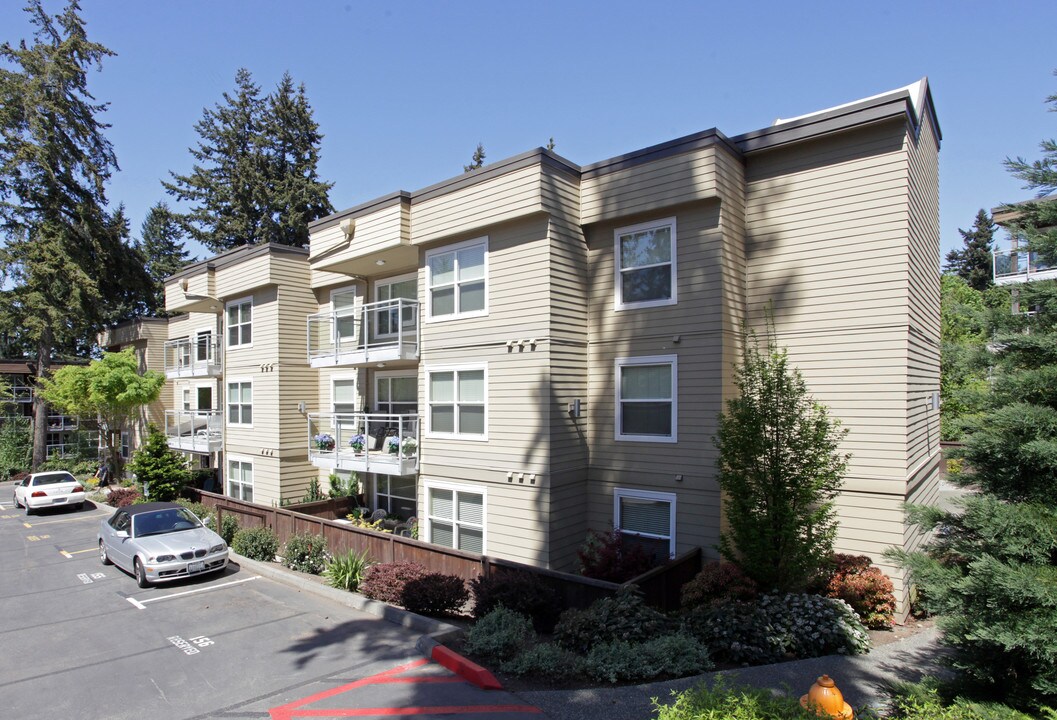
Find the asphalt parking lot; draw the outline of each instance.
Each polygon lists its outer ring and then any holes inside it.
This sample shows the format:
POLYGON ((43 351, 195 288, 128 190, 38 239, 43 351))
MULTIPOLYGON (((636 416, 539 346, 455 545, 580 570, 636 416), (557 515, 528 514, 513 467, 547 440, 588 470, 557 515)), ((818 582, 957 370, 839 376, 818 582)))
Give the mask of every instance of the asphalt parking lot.
POLYGON ((0 686, 1 715, 14 718, 143 718, 162 719, 331 717, 399 715, 471 715, 478 718, 539 717, 539 713, 503 691, 482 691, 421 655, 415 648, 419 633, 232 565, 223 572, 141 590, 130 575, 98 561, 96 539, 98 523, 114 511, 87 503, 82 511, 64 507, 29 517, 11 504, 12 484, 0 484, 0 686))

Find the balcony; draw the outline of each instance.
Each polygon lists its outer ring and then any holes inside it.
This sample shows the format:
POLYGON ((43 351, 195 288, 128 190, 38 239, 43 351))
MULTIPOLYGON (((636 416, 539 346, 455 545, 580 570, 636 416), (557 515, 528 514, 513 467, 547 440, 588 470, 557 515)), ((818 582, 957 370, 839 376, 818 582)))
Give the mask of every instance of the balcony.
POLYGON ((74 431, 78 429, 79 425, 78 418, 73 416, 59 415, 48 415, 47 424, 47 432, 52 433, 74 431))
POLYGON ((364 366, 375 363, 418 359, 420 338, 419 305, 417 301, 400 298, 362 305, 359 309, 310 315, 307 319, 308 349, 309 361, 313 368, 343 366, 364 366))
POLYGON ((993 253, 993 270, 994 282, 999 285, 1057 278, 1057 268, 1052 268, 1046 263, 1037 257, 1037 253, 1019 249, 1014 249, 1006 251, 997 252, 993 253))
POLYGON ((165 431, 170 449, 195 453, 211 453, 221 451, 223 442, 223 415, 221 410, 167 410, 165 414, 165 431))
POLYGON ((308 420, 309 459, 315 466, 331 470, 344 470, 402 476, 414 474, 418 471, 419 416, 415 415, 371 414, 364 413, 332 414, 310 414, 308 420))
POLYGON ((184 338, 166 341, 164 345, 164 371, 168 379, 200 377, 219 377, 222 373, 220 358, 220 347, 218 339, 211 335, 194 339, 184 338))
POLYGON ((33 401, 34 393, 33 387, 15 384, 11 386, 11 401, 17 403, 30 403, 33 401))

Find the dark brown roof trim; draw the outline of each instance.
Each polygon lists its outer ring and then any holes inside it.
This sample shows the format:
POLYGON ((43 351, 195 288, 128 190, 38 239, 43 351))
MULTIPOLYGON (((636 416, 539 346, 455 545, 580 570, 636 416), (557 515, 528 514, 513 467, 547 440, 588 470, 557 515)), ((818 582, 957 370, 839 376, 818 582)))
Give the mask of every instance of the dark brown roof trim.
POLYGON ((309 231, 315 230, 338 223, 342 220, 361 216, 401 202, 409 202, 411 195, 408 191, 399 190, 394 192, 341 211, 332 214, 316 220, 308 224, 309 231))
POLYGON ((740 157, 741 152, 726 136, 715 128, 706 130, 584 166, 582 170, 582 178, 588 178, 632 167, 636 165, 695 150, 718 144, 724 147, 733 154, 740 157))
POLYGON ((456 176, 413 192, 411 196, 411 204, 425 201, 447 193, 453 192, 537 164, 555 171, 564 173, 578 181, 580 174, 580 167, 556 154, 541 147, 507 158, 473 171, 456 176))

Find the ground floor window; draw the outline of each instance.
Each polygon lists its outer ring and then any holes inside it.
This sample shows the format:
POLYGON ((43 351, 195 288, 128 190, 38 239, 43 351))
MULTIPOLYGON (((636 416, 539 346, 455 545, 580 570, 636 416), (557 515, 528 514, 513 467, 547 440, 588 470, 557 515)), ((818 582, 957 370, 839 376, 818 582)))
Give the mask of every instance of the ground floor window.
POLYGON ((253 502, 253 463, 239 460, 228 460, 227 494, 234 498, 249 502, 253 502))
POLYGON ((428 541, 435 544, 476 553, 484 553, 484 528, 485 498, 482 492, 464 487, 443 485, 427 485, 427 516, 426 520, 428 541))
POLYGON ((642 547, 657 561, 662 562, 675 556, 675 528, 676 494, 617 488, 614 494, 614 526, 620 530, 626 542, 631 542, 642 547))
POLYGON ((406 520, 417 516, 416 480, 414 476, 407 477, 378 475, 376 482, 376 507, 383 509, 390 515, 406 520))

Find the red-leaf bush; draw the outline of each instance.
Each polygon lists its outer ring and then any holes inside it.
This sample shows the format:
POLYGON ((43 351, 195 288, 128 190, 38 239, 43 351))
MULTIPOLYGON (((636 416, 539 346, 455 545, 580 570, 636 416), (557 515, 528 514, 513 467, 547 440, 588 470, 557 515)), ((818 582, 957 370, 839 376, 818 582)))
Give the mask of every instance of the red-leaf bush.
POLYGON ((405 583, 400 602, 407 610, 419 614, 433 616, 453 615, 459 613, 469 598, 469 591, 464 580, 457 576, 438 573, 431 573, 409 580, 405 583))
POLYGON ((618 583, 622 583, 650 570, 654 563, 641 546, 632 542, 627 542, 624 536, 618 528, 608 533, 591 531, 585 543, 578 552, 581 574, 586 577, 618 583))
POLYGON ((886 629, 892 626, 895 607, 892 581, 873 565, 869 556, 855 556, 837 553, 833 557, 834 569, 824 593, 828 597, 844 600, 854 609, 866 627, 873 629, 886 629))
POLYGON ((692 610, 701 607, 713 607, 734 602, 746 602, 754 600, 758 595, 758 588, 755 582, 750 578, 735 564, 713 561, 705 563, 699 574, 683 586, 681 593, 681 607, 686 610, 692 610))
POLYGON ((498 570, 493 572, 488 576, 480 576, 470 582, 474 602, 473 615, 478 620, 489 614, 500 606, 527 616, 531 619, 537 632, 547 633, 552 630, 562 607, 558 593, 541 578, 523 572, 498 570))
POLYGON ((138 490, 130 487, 131 488, 117 488, 112 490, 107 496, 106 503, 113 507, 126 507, 133 504, 142 497, 138 490))
POLYGON ((363 579, 359 586, 359 593, 369 598, 397 605, 403 605, 405 587, 408 582, 419 579, 427 574, 426 568, 420 564, 406 561, 383 563, 372 565, 365 571, 363 579))

